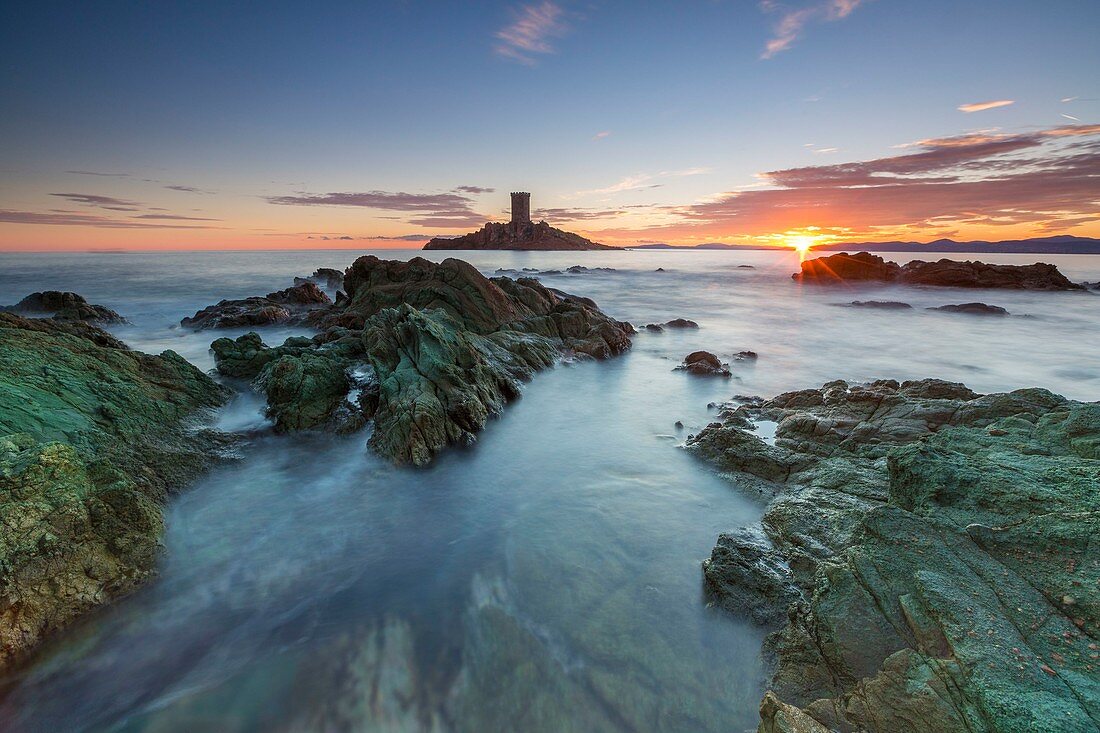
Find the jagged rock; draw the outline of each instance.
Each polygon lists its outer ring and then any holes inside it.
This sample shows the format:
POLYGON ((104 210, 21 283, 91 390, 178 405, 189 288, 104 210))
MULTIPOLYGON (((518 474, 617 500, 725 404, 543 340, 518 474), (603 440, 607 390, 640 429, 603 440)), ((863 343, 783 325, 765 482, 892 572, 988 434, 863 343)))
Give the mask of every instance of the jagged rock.
POLYGON ((728 366, 723 364, 714 354, 704 351, 696 351, 686 356, 682 364, 676 368, 696 375, 709 376, 731 376, 728 366))
POLYGON ((340 290, 343 286, 344 272, 333 268, 317 268, 310 276, 304 278, 300 277, 294 277, 294 285, 300 285, 310 282, 328 290, 340 290))
POLYGON ((854 255, 842 253, 804 261, 800 272, 791 276, 797 281, 819 283, 838 283, 852 281, 868 281, 951 287, 1044 290, 1082 290, 1083 286, 1070 282, 1054 265, 1043 263, 1028 265, 1003 265, 969 261, 963 262, 947 259, 930 262, 915 260, 902 266, 866 252, 860 252, 854 255))
POLYGON ((594 272, 616 272, 615 268, 605 267, 597 267, 591 268, 579 265, 567 267, 565 272, 572 274, 582 274, 594 272))
POLYGON ((613 250, 621 248, 599 244, 573 233, 554 228, 544 221, 536 223, 530 222, 486 223, 483 228, 476 232, 453 238, 435 238, 426 243, 423 249, 428 250, 506 250, 537 251, 580 250, 613 250))
POLYGON ((659 324, 652 323, 647 325, 646 323, 645 330, 652 333, 660 333, 664 332, 665 328, 659 324))
POLYGON ((882 380, 865 385, 831 382, 818 389, 786 393, 757 406, 742 406, 687 441, 687 447, 744 483, 773 495, 759 527, 771 546, 745 541, 745 533, 723 536, 705 570, 705 585, 720 604, 769 623, 777 616, 760 609, 774 596, 787 613, 786 624, 768 639, 766 650, 775 661, 771 700, 760 730, 775 730, 776 711, 797 711, 829 729, 884 731, 1092 730, 1100 719, 1100 677, 1091 644, 1100 631, 1100 565, 1091 540, 1100 532, 1100 404, 1073 402, 1039 388, 981 396, 960 384, 933 380, 905 382, 882 380), (775 445, 767 445, 748 429, 759 418, 777 422, 775 445), (787 580, 805 598, 791 603, 787 580))
POLYGON ((1008 311, 1002 307, 990 305, 978 302, 953 305, 946 305, 928 308, 927 310, 961 313, 975 315, 998 316, 1005 316, 1009 315, 1008 311))
POLYGON ((912 308, 911 304, 895 301, 882 301, 871 300, 867 301, 853 301, 845 305, 856 307, 862 307, 878 309, 894 309, 899 310, 912 308))
POLYGON ((740 361, 750 361, 758 359, 758 355, 755 351, 747 350, 743 350, 738 352, 734 356, 735 360, 740 361))
POLYGON ((50 314, 57 320, 70 321, 81 321, 106 324, 117 324, 126 323, 125 319, 116 312, 104 306, 87 303, 85 298, 76 293, 63 291, 43 291, 30 294, 15 305, 0 307, 0 311, 5 311, 23 315, 50 314))
POLYGON ((698 329, 699 325, 694 321, 682 318, 675 318, 663 324, 666 328, 683 329, 698 329))
POLYGON ((225 300, 201 310, 194 315, 181 320, 181 325, 199 330, 214 328, 231 328, 280 324, 287 325, 304 322, 310 311, 332 303, 331 299, 313 282, 307 281, 289 288, 262 296, 255 296, 243 299, 225 300))
POLYGON ((366 256, 358 259, 345 273, 346 298, 338 305, 308 313, 308 321, 324 331, 312 339, 289 339, 283 346, 266 347, 255 333, 211 344, 220 373, 248 379, 268 398, 268 410, 279 431, 321 428, 347 429, 372 417, 376 422, 369 445, 397 463, 425 464, 445 445, 471 442, 490 417, 519 395, 521 383, 565 353, 606 359, 630 347, 631 327, 603 315, 591 300, 548 289, 532 278, 486 278, 469 264, 452 258, 437 264, 417 257, 405 263, 366 256), (371 389, 353 401, 347 394, 358 389, 351 375, 363 367, 371 371, 371 389))
POLYGON ((130 350, 108 334, 86 323, 24 318, 0 312, 0 671, 24 656, 47 635, 147 580, 153 573, 163 521, 160 507, 167 497, 191 480, 232 443, 230 437, 194 428, 190 418, 227 400, 231 393, 170 350, 157 357, 130 350))

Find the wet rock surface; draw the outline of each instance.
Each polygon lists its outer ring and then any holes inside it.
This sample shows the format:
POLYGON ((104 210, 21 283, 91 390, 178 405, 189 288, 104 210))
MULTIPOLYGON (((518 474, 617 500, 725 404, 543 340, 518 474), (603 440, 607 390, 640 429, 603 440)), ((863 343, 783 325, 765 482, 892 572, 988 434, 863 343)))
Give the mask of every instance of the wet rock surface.
POLYGON ((299 277, 294 277, 294 285, 301 285, 307 283, 312 283, 328 290, 340 290, 343 286, 344 272, 333 268, 326 268, 322 267, 315 270, 312 274, 305 278, 299 277))
POLYGON ((32 317, 42 315, 49 315, 58 320, 67 321, 80 321, 105 324, 118 324, 127 322, 120 314, 104 306, 88 303, 85 298, 74 292, 58 291, 44 291, 33 293, 24 298, 20 302, 10 306, 0 306, 0 311, 4 311, 32 317))
POLYGON ((675 369, 684 371, 701 376, 716 376, 729 377, 731 374, 727 365, 722 363, 716 355, 706 351, 696 351, 686 356, 682 364, 675 369))
POLYGON ((469 264, 452 258, 436 264, 418 257, 407 262, 361 257, 345 272, 346 297, 340 304, 308 313, 308 321, 323 332, 312 339, 294 338, 271 349, 253 332, 235 340, 220 339, 211 344, 220 373, 250 380, 265 395, 278 431, 318 428, 349 430, 373 418, 375 427, 369 442, 372 448, 399 463, 426 464, 443 446, 472 442, 487 420, 520 394, 521 383, 565 355, 606 359, 628 349, 633 328, 603 315, 591 300, 548 289, 532 278, 486 278, 469 264), (367 388, 356 384, 355 373, 370 373, 367 388))
POLYGON ((978 302, 972 302, 974 303, 952 304, 928 308, 928 310, 974 315, 991 316, 1006 316, 1010 314, 1005 308, 978 302))
POLYGON ((1100 628, 1100 559, 1093 546, 1100 527, 1100 404, 1073 402, 1039 388, 979 396, 961 384, 932 380, 905 382, 883 380, 864 385, 835 382, 734 409, 687 441, 687 448, 731 475, 739 485, 773 495, 760 526, 723 535, 704 568, 704 586, 718 605, 778 628, 765 645, 775 667, 759 730, 820 730, 910 731, 1095 730, 1100 720, 1100 672, 1096 641, 1100 628), (750 430, 758 419, 778 422, 774 445, 766 444, 750 430))
POLYGON ((304 323, 310 311, 332 303, 331 299, 313 282, 308 280, 286 289, 270 293, 265 296, 257 296, 241 299, 228 299, 198 311, 195 315, 181 319, 181 325, 198 330, 273 325, 277 324, 291 325, 304 323))
POLYGON ((943 259, 933 262, 915 260, 902 266, 866 252, 854 254, 842 253, 804 261, 800 272, 792 275, 793 279, 807 283, 876 282, 950 287, 1040 290, 1083 290, 1083 286, 1071 282, 1052 264, 1011 265, 989 264, 976 261, 960 261, 943 259))
POLYGON ((41 639, 85 613, 129 591, 152 575, 163 522, 160 508, 170 493, 183 487, 231 445, 229 437, 193 426, 191 418, 226 401, 231 393, 171 351, 155 356, 132 351, 107 333, 86 323, 24 318, 0 312, 0 630, 0 671, 26 655, 41 639))

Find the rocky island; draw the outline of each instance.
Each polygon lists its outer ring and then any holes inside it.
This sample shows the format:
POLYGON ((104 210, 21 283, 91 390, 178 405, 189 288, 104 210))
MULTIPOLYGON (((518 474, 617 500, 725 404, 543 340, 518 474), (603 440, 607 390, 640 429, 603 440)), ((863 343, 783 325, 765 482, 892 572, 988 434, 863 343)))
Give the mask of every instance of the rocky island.
POLYGON ((765 645, 774 673, 761 709, 761 733, 848 731, 933 733, 940 731, 1087 731, 1100 725, 1100 561, 1094 544, 1100 533, 1100 404, 1074 402, 1039 388, 981 396, 961 384, 927 379, 909 382, 882 380, 859 386, 841 381, 736 406, 687 442, 687 448, 732 477, 738 485, 773 497, 760 524, 721 536, 704 568, 704 584, 715 604, 776 630, 765 645), (767 442, 754 433, 759 420, 777 423, 775 441, 767 442))
POLYGON ((544 221, 533 223, 530 217, 530 194, 526 192, 512 192, 512 216, 508 223, 489 222, 476 232, 453 238, 436 237, 425 243, 424 250, 494 250, 551 251, 616 250, 620 248, 599 244, 573 233, 554 228, 544 221))

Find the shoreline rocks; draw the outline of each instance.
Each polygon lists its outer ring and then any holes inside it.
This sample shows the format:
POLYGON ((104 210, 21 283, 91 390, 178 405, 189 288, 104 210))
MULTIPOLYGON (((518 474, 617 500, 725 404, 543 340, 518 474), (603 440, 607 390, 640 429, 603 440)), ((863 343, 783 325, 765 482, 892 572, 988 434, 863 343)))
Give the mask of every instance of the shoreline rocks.
POLYGON ((800 272, 791 276, 797 281, 807 283, 875 282, 946 287, 1019 289, 1055 291, 1066 290, 1084 290, 1083 286, 1070 282, 1053 264, 1011 265, 989 264, 977 261, 960 261, 943 259, 933 262, 914 260, 902 266, 866 252, 854 254, 841 253, 803 261, 800 272))
POLYGON ((163 522, 161 507, 169 495, 183 487, 235 445, 232 437, 196 427, 193 419, 228 400, 231 393, 171 350, 155 356, 133 351, 106 332, 84 323, 25 318, 0 312, 0 672, 23 658, 45 637, 93 609, 134 589, 153 575, 163 522))
POLYGON ((300 285, 310 282, 327 290, 340 290, 343 286, 344 272, 333 268, 326 268, 322 267, 315 270, 312 274, 305 278, 299 277, 294 278, 294 285, 300 285))
POLYGON ((80 294, 64 291, 43 291, 32 293, 14 305, 0 307, 0 311, 33 317, 43 314, 50 314, 55 320, 68 321, 79 321, 103 324, 123 324, 127 322, 120 314, 104 306, 89 303, 80 294))
POLYGON ((265 296, 255 296, 242 299, 227 299, 203 309, 191 316, 180 320, 182 326, 198 330, 271 325, 292 325, 304 323, 310 311, 332 303, 328 295, 309 279, 286 289, 270 293, 265 296))
POLYGON ((744 485, 773 497, 759 525, 722 536, 704 568, 704 586, 716 604, 775 629, 764 648, 775 666, 759 729, 767 733, 803 716, 807 729, 897 731, 1091 730, 1100 718, 1100 678, 1095 639, 1100 632, 1100 561, 1093 546, 1100 530, 1100 404, 1075 402, 1038 388, 982 396, 960 384, 928 379, 901 383, 886 379, 859 386, 838 381, 732 410, 688 441, 686 447, 744 485), (750 430, 757 419, 777 422, 775 445, 766 444, 750 430))
POLYGON ((562 354, 604 359, 629 349, 634 328, 604 315, 591 300, 547 288, 533 278, 486 278, 468 263, 452 258, 437 264, 418 257, 406 262, 363 256, 344 273, 345 297, 337 304, 310 312, 307 321, 322 332, 312 339, 296 338, 276 347, 267 347, 256 333, 212 343, 218 372, 248 380, 267 397, 269 412, 280 432, 318 428, 345 431, 374 420, 369 446, 399 464, 425 465, 446 445, 472 443, 489 418, 519 396, 522 383, 554 363, 562 354), (371 375, 358 385, 353 377, 357 372, 371 375))

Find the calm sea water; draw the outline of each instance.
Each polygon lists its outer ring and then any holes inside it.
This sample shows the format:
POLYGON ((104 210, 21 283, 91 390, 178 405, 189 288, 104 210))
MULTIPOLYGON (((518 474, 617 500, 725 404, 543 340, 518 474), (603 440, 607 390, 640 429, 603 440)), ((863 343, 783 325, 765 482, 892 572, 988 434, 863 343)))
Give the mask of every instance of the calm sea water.
MULTIPOLYGON (((1100 400, 1100 293, 1028 293, 877 286, 826 288, 793 283, 798 257, 782 252, 623 252, 619 253, 461 253, 488 275, 501 268, 613 267, 616 271, 543 276, 546 284, 594 298, 606 312, 639 325, 683 316, 700 322, 700 330, 637 335, 632 351, 614 361, 567 364, 535 377, 523 394, 469 449, 451 450, 427 470, 395 469, 364 450, 365 436, 270 435, 255 396, 243 395, 224 410, 217 424, 251 436, 242 460, 216 469, 170 504, 160 576, 149 586, 54 638, 32 664, 6 683, 0 706, 0 729, 18 731, 334 730, 731 731, 754 729, 762 681, 759 629, 706 607, 698 568, 719 533, 757 519, 763 508, 677 447, 715 415, 706 405, 740 394, 770 395, 835 379, 942 377, 988 391, 1040 385, 1077 399, 1100 400), (757 362, 734 362, 731 380, 700 379, 672 370, 685 354, 707 348, 727 360, 743 349, 757 351, 757 362), (1006 307, 1011 317, 991 318, 927 311, 926 307, 977 300, 1006 307), (866 299, 907 301, 914 309, 883 311, 837 305, 866 299)), ((178 319, 222 298, 267 293, 320 266, 345 267, 361 252, 317 252, 0 255, 0 303, 16 301, 34 289, 74 290, 127 316, 133 324, 114 329, 129 345, 149 352, 172 348, 205 370, 213 367, 207 344, 216 334, 179 330, 178 319)), ((982 259, 1010 263, 1053 261, 1073 280, 1100 280, 1100 257, 1017 255, 982 259)), ((292 329, 265 329, 265 340, 278 344, 292 329)), ((388 251, 378 255, 406 259, 416 252, 388 251)))

